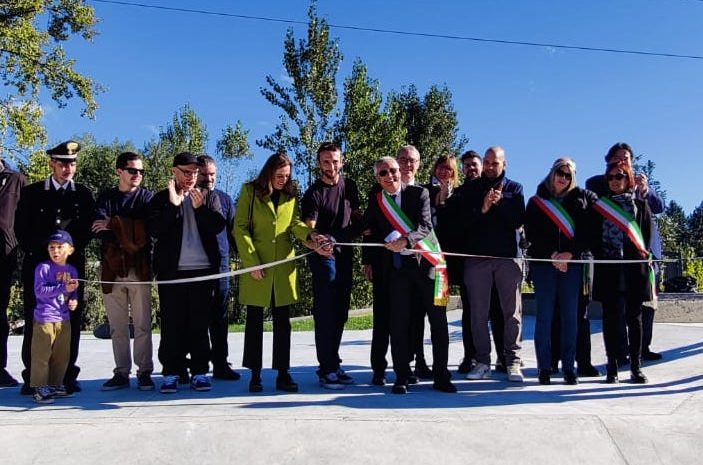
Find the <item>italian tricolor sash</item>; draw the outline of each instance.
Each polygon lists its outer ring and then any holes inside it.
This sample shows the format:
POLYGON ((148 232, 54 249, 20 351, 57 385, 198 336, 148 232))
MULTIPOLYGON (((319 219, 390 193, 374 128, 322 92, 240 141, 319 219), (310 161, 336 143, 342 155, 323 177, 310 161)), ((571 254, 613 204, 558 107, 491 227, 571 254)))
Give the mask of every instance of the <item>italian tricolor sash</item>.
MULTIPOLYGON (((431 230, 429 234, 423 239, 415 244, 414 249, 421 250, 421 256, 435 267, 434 305, 443 306, 448 303, 448 278, 445 260, 436 236, 434 230, 431 230)), ((385 217, 397 232, 406 237, 415 227, 391 196, 383 190, 377 193, 377 200, 380 208, 385 217)))
MULTIPOLYGON (((611 222, 626 235, 637 249, 643 258, 651 258, 651 253, 647 250, 642 232, 634 217, 611 199, 607 198, 600 198, 593 206, 593 208, 611 222)), ((649 265, 649 280, 653 295, 656 299, 656 284, 654 270, 651 262, 649 265)))
POLYGON ((544 213, 558 228, 566 237, 573 240, 575 232, 574 220, 559 202, 549 199, 544 199, 538 196, 531 197, 535 203, 544 213))

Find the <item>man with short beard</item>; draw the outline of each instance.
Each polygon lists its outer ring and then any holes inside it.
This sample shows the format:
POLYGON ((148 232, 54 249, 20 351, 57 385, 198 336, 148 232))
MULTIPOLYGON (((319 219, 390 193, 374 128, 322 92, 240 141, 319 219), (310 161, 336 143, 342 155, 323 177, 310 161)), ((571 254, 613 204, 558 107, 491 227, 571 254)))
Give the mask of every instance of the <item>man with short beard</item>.
POLYGON ((321 144, 317 151, 317 157, 320 176, 305 192, 301 204, 302 218, 309 227, 325 237, 317 242, 328 254, 310 254, 307 259, 312 274, 313 294, 313 307, 312 311, 315 323, 315 340, 319 368, 318 373, 321 387, 329 389, 343 389, 345 385, 355 382, 340 366, 339 348, 350 305, 352 286, 353 258, 353 248, 334 246, 334 242, 349 242, 360 234, 361 214, 358 188, 354 181, 342 175, 343 157, 340 147, 330 141, 321 144), (332 241, 322 245, 325 240, 332 241))

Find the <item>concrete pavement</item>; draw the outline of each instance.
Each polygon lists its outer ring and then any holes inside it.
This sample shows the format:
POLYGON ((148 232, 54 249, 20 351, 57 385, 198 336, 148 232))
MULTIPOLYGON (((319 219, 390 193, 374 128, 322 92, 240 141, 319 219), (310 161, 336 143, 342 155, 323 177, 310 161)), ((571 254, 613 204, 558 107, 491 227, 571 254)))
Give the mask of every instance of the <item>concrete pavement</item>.
MULTIPOLYGON (((703 464, 703 324, 656 324, 653 349, 664 352, 664 361, 644 366, 649 385, 604 385, 601 379, 582 378, 579 386, 565 386, 557 376, 550 387, 537 385, 533 341, 534 317, 526 317, 523 353, 527 378, 524 384, 507 383, 503 374, 495 374, 492 380, 468 381, 453 374, 460 393, 448 394, 433 391, 428 381, 412 387, 408 396, 390 395, 390 385, 384 388, 368 385, 371 375, 369 367, 370 331, 346 331, 341 352, 345 368, 358 382, 342 391, 327 391, 317 385, 313 333, 294 333, 292 340, 292 373, 302 390, 297 394, 280 394, 273 389, 275 373, 265 370, 263 394, 248 394, 248 371, 239 382, 214 381, 210 393, 197 393, 185 388, 173 395, 138 391, 134 385, 128 390, 101 392, 99 387, 111 374, 113 363, 110 341, 82 336, 80 363, 83 391, 72 398, 57 400, 54 405, 40 406, 19 395, 19 388, 0 388, 0 464, 14 464, 213 463, 282 464, 375 463, 587 464, 703 464)), ((450 316, 450 363, 459 364, 461 357, 460 311, 451 311, 450 316)), ((8 369, 17 377, 20 372, 20 336, 10 336, 8 369)), ((593 363, 605 362, 599 321, 593 321, 593 363)), ((241 361, 243 334, 229 335, 231 360, 237 369, 241 361)), ((271 334, 265 334, 265 365, 270 363, 271 334)), ((629 378, 627 371, 620 372, 622 381, 629 378)), ((429 340, 425 353, 431 358, 429 340)))

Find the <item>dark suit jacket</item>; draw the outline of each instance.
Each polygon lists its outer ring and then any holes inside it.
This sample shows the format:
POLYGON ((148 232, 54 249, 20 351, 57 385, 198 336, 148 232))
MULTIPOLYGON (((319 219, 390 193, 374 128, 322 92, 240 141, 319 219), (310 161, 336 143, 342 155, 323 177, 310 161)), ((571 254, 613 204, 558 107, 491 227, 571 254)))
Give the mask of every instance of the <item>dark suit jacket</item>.
MULTIPOLYGON (((409 242, 408 248, 412 248, 419 241, 425 238, 432 229, 429 193, 425 188, 418 186, 402 186, 401 191, 401 208, 413 225, 415 229, 409 232, 406 236, 409 242)), ((384 243, 387 236, 395 229, 386 218, 379 207, 376 194, 380 190, 376 188, 372 190, 364 217, 364 225, 366 229, 370 230, 371 234, 365 237, 365 242, 384 243)), ((384 275, 392 270, 393 264, 393 252, 381 247, 363 247, 362 263, 374 266, 374 273, 380 272, 384 275)), ((417 266, 416 255, 402 256, 403 266, 417 266)), ((427 273, 428 277, 433 275, 433 267, 423 258, 419 263, 423 271, 427 273)))

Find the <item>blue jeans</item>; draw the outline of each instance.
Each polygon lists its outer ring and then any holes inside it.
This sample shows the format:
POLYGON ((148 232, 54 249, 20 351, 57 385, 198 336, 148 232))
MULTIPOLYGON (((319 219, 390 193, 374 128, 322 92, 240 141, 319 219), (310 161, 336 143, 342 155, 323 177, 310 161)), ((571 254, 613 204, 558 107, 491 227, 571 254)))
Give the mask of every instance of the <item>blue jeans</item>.
POLYGON ((550 263, 533 263, 532 268, 532 274, 534 282, 537 311, 535 334, 534 338, 537 357, 538 369, 551 369, 552 358, 551 353, 551 344, 552 322, 555 312, 558 308, 561 324, 561 341, 560 341, 562 365, 563 371, 574 371, 574 366, 576 349, 578 301, 581 290, 583 267, 579 264, 569 264, 566 272, 560 272, 550 263))
POLYGON ((321 374, 335 373, 339 367, 339 352, 344 326, 347 321, 352 287, 352 268, 353 250, 349 248, 343 248, 340 252, 336 252, 333 258, 328 258, 315 254, 308 255, 308 262, 312 275, 313 297, 313 307, 312 311, 315 324, 315 335, 316 351, 321 374))

